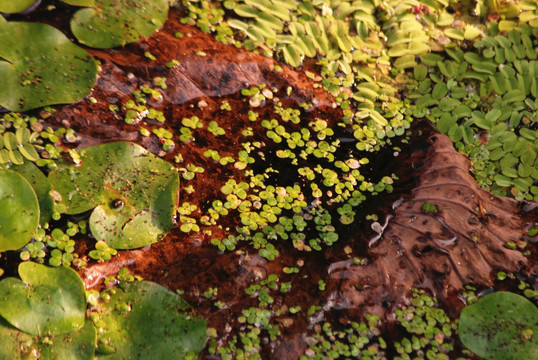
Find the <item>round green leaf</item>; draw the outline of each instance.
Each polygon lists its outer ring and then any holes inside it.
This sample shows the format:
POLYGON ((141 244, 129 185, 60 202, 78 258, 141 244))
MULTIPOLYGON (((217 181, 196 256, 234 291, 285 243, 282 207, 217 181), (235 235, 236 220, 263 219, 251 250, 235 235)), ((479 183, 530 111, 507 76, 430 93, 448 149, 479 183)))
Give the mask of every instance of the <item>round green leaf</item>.
POLYGON ((461 314, 459 326, 459 334, 463 343, 478 356, 488 359, 538 359, 538 309, 533 303, 521 296, 507 292, 495 292, 480 299, 477 303, 464 308, 461 314))
POLYGON ((77 6, 79 6, 91 7, 95 6, 95 0, 63 0, 61 1, 70 5, 77 6))
POLYGON ((29 8, 34 4, 35 0, 0 0, 0 12, 7 13, 16 13, 21 12, 29 8))
POLYGON ((60 31, 49 25, 36 23, 12 22, 0 23, 0 76, 4 84, 0 87, 0 104, 12 111, 24 111, 48 105, 73 102, 87 95, 95 83, 97 74, 97 63, 89 53, 74 44, 64 35, 60 31))
POLYGON ((99 313, 94 315, 97 323, 104 323, 103 328, 99 330, 97 354, 97 359, 117 359, 121 357, 127 359, 183 359, 188 352, 199 353, 204 346, 206 339, 206 324, 204 320, 192 316, 189 310, 190 306, 180 297, 158 284, 142 281, 126 284, 121 288, 113 288, 109 290, 110 300, 100 304, 99 313))
POLYGON ((30 184, 35 192, 38 200, 40 213, 40 224, 42 225, 48 222, 52 216, 54 203, 50 193, 52 188, 50 183, 46 176, 40 171, 34 163, 26 161, 23 163, 25 164, 12 166, 10 169, 23 176, 30 184))
POLYGON ((159 241, 161 236, 171 229, 176 208, 179 179, 177 172, 169 163, 155 156, 138 145, 126 142, 116 142, 86 148, 81 153, 82 164, 78 166, 67 161, 58 163, 58 167, 51 171, 49 179, 55 189, 61 194, 69 215, 95 209, 90 217, 90 230, 98 241, 104 241, 110 246, 117 249, 129 249, 141 247, 159 241))
POLYGON ((14 278, 6 278, 0 282, 0 300, 2 304, 0 308, 0 315, 12 325, 18 329, 32 335, 57 335, 66 334, 77 330, 84 326, 86 303, 85 287, 81 279, 73 269, 64 267, 53 268, 31 262, 24 262, 19 265, 19 274, 22 280, 14 278))
POLYGON ((39 337, 27 334, 13 327, 0 318, 0 350, 0 359, 29 359, 33 353, 39 353, 43 359, 82 360, 88 360, 92 359, 96 345, 96 333, 95 328, 91 322, 87 322, 81 329, 66 335, 39 337))
POLYGON ((71 21, 71 30, 80 42, 86 45, 97 48, 110 48, 138 41, 142 38, 152 36, 164 23, 168 16, 169 0, 126 0, 122 1, 112 0, 95 0, 95 7, 82 9, 75 13, 71 21))
POLYGON ((22 247, 28 243, 37 229, 40 214, 38 200, 36 194, 28 182, 19 174, 10 170, 0 170, 0 210, 0 245, 0 252, 10 250, 16 250, 22 247))

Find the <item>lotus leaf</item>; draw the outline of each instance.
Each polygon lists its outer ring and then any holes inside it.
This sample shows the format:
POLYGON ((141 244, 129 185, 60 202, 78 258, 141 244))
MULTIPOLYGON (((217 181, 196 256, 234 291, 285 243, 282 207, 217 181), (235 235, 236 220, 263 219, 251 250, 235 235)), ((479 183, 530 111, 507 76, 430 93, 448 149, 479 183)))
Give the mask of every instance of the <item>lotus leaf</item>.
POLYGON ((64 35, 60 31, 49 25, 36 23, 12 22, 0 23, 0 77, 3 81, 3 85, 0 89, 0 104, 12 111, 24 111, 48 105, 73 102, 87 95, 95 83, 97 74, 97 63, 86 51, 75 45, 64 35))
POLYGON ((40 214, 38 200, 36 194, 29 183, 19 174, 10 170, 0 170, 0 210, 0 245, 0 252, 8 250, 15 250, 20 248, 27 244, 31 239, 38 227, 40 214))
POLYGON ((460 319, 459 330, 460 337, 463 343, 478 356, 489 359, 534 359, 538 358, 538 309, 532 302, 521 296, 508 292, 495 292, 480 299, 476 304, 470 305, 463 309, 460 319))
POLYGON ((34 163, 26 161, 24 164, 12 166, 10 169, 21 175, 29 182, 36 194, 38 199, 40 214, 40 224, 42 225, 46 223, 51 219, 54 205, 53 200, 50 194, 51 189, 51 185, 47 178, 34 163))
POLYGON ((80 42, 91 47, 100 48, 110 48, 138 41, 142 38, 151 36, 155 32, 163 25, 168 17, 169 0, 126 0, 122 1, 112 0, 95 0, 95 7, 82 9, 75 13, 71 21, 71 30, 80 42))
POLYGON ((6 278, 0 282, 0 297, 2 304, 0 308, 0 315, 12 325, 18 329, 32 335, 57 335, 66 334, 77 330, 84 326, 85 319, 86 301, 85 287, 81 279, 73 269, 64 267, 54 268, 31 262, 24 262, 19 265, 18 271, 22 281, 15 278, 6 278))
POLYGON ((102 303, 96 318, 98 322, 104 323, 103 328, 99 330, 97 355, 97 359, 117 359, 120 354, 123 359, 183 359, 188 352, 200 353, 205 343, 206 337, 206 324, 204 320, 193 317, 188 311, 190 307, 182 298, 157 284, 142 281, 126 284, 121 288, 113 288, 109 290, 110 300, 102 303))
POLYGON ((35 2, 35 0, 0 0, 0 12, 7 13, 16 13, 21 12, 31 7, 35 2))
POLYGON ((96 345, 96 332, 92 322, 87 322, 81 329, 66 335, 39 337, 27 334, 13 327, 0 318, 0 337, 2 340, 0 343, 0 359, 28 359, 32 355, 36 353, 40 354, 40 358, 47 359, 78 360, 88 360, 92 359, 96 345))
POLYGON ((78 166, 68 162, 59 163, 57 168, 53 169, 48 177, 55 189, 62 195, 68 214, 78 214, 95 208, 90 218, 90 230, 98 241, 104 241, 111 247, 118 249, 129 249, 141 247, 159 241, 161 236, 173 227, 173 218, 177 204, 177 196, 179 184, 179 178, 175 169, 167 162, 158 158, 138 145, 126 142, 116 142, 86 148, 81 153, 82 165, 78 166))

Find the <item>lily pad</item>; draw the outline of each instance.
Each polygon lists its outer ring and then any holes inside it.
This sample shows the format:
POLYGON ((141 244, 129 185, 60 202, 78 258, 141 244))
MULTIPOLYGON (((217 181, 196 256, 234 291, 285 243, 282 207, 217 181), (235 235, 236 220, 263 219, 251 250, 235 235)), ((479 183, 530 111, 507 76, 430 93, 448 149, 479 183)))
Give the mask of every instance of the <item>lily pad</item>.
POLYGON ((26 161, 21 165, 15 165, 10 168, 12 170, 23 176, 30 184, 35 192, 38 200, 40 213, 40 224, 42 225, 50 221, 52 216, 54 203, 50 193, 52 188, 50 183, 47 178, 34 163, 26 161))
POLYGON ((116 142, 86 148, 81 153, 82 164, 78 166, 67 161, 60 163, 49 175, 49 179, 55 189, 62 195, 68 214, 78 214, 95 208, 90 218, 90 229, 97 241, 104 241, 111 247, 118 249, 129 249, 141 247, 159 241, 161 236, 168 232, 173 226, 173 218, 176 209, 179 178, 176 170, 167 162, 155 156, 140 146, 133 143, 123 142, 116 142))
POLYGON ((91 7, 95 6, 95 0, 60 0, 63 2, 70 5, 77 6, 91 7))
POLYGON ((15 250, 20 248, 27 244, 31 239, 38 227, 40 214, 38 200, 36 194, 28 182, 19 174, 10 170, 0 170, 0 210, 0 245, 0 252, 10 250, 15 250))
POLYGON ((75 45, 62 33, 50 25, 35 23, 13 22, 0 23, 0 76, 3 80, 3 84, 0 88, 0 104, 10 110, 15 111, 24 111, 52 104, 70 103, 82 98, 88 94, 95 83, 97 74, 97 64, 91 55, 81 48, 75 45))
POLYGON ((180 297, 158 284, 143 281, 125 284, 122 288, 113 288, 109 290, 110 300, 102 303, 98 313, 91 317, 104 326, 99 330, 97 355, 97 359, 116 359, 120 356, 126 359, 183 359, 187 353, 199 353, 204 346, 206 339, 206 324, 205 320, 194 317, 189 313, 190 305, 180 297))
POLYGON ((0 310, 0 315, 12 325, 18 329, 32 335, 57 335, 66 334, 77 330, 84 326, 86 305, 86 297, 84 285, 81 279, 73 269, 64 267, 54 268, 31 262, 24 262, 19 265, 19 275, 23 281, 15 278, 6 278, 0 282, 0 299, 2 303, 0 310))
POLYGON ((480 299, 476 304, 470 305, 463 309, 460 319, 459 330, 460 337, 463 343, 478 356, 489 359, 534 359, 538 358, 538 309, 532 302, 521 296, 508 292, 495 292, 480 299))
POLYGON ((155 33, 164 23, 168 16, 169 0, 126 0, 122 1, 112 0, 95 0, 95 6, 83 9, 75 13, 71 21, 71 30, 80 42, 88 46, 98 48, 110 48, 138 41, 155 33))
POLYGON ((0 12, 7 13, 16 13, 21 12, 31 7, 35 2, 35 0, 0 0, 0 12))
POLYGON ((0 343, 0 359, 27 359, 36 353, 41 354, 40 358, 47 359, 78 360, 92 360, 96 345, 96 333, 95 328, 91 322, 87 322, 81 329, 66 335, 39 337, 27 334, 13 327, 0 318, 0 337, 2 340, 0 343))

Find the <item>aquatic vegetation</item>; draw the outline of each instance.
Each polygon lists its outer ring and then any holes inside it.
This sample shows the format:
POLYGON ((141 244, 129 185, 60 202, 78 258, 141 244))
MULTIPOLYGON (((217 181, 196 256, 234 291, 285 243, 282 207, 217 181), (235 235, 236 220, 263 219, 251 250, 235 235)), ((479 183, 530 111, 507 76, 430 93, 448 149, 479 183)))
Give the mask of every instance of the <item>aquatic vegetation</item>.
POLYGON ((59 358, 69 360, 90 360, 94 358, 94 353, 96 341, 96 330, 90 321, 86 321, 85 325, 80 329, 68 334, 56 335, 36 336, 25 333, 13 327, 0 317, 0 336, 3 340, 0 344, 0 358, 9 359, 23 359, 29 356, 35 357, 38 353, 40 357, 51 359, 59 358))
POLYGON ((0 170, 0 205, 2 209, 12 209, 13 211, 3 211, 0 215, 0 251, 15 250, 20 248, 27 244, 31 239, 39 224, 39 205, 37 197, 31 186, 23 176, 11 170, 0 170))
POLYGON ((169 4, 169 0, 131 0, 118 2, 111 0, 94 0, 93 2, 78 3, 73 5, 90 6, 76 12, 71 21, 71 30, 80 42, 90 47, 103 48, 110 48, 138 41, 151 35, 161 27, 167 19, 169 4))
POLYGON ((156 242, 173 227, 173 215, 176 211, 179 180, 177 172, 170 164, 155 156, 136 144, 124 142, 115 142, 87 148, 80 151, 81 164, 77 165, 65 160, 57 162, 57 166, 49 173, 49 180, 61 196, 67 214, 78 214, 93 209, 89 222, 90 230, 97 240, 106 242, 109 246, 118 249, 132 249, 156 242))
MULTIPOLYGON (((179 51, 170 56, 147 37, 161 28, 174 1, 65 0, 66 4, 84 7, 71 19, 71 29, 81 44, 100 48, 117 47, 142 40, 139 44, 109 52, 94 50, 106 77, 111 54, 136 54, 142 61, 127 65, 113 62, 124 74, 130 85, 103 96, 100 83, 84 104, 108 121, 108 114, 129 140, 146 145, 156 156, 133 142, 111 143, 82 148, 73 129, 43 128, 38 120, 8 112, 0 123, 0 180, 10 178, 0 186, 17 192, 15 218, 32 211, 31 222, 22 235, 9 232, 14 220, 0 213, 0 251, 21 250, 13 259, 50 264, 43 273, 61 268, 106 267, 111 260, 128 258, 126 250, 159 242, 174 228, 174 236, 206 251, 259 264, 260 270, 248 273, 244 304, 229 302, 229 290, 217 283, 185 291, 217 316, 228 313, 229 322, 206 333, 205 324, 180 297, 153 283, 117 269, 106 274, 108 290, 88 292, 89 319, 62 339, 53 334, 31 336, 0 319, 0 335, 11 339, 0 347, 0 354, 38 353, 65 358, 91 358, 97 342, 97 358, 168 356, 195 358, 204 349, 211 357, 261 359, 297 327, 308 333, 302 358, 419 358, 446 359, 462 348, 454 349, 457 326, 425 290, 413 290, 411 302, 392 309, 390 301, 382 303, 401 335, 387 343, 381 335, 387 320, 365 313, 358 316, 332 318, 331 301, 309 304, 291 301, 306 288, 327 296, 335 290, 330 268, 325 275, 325 263, 343 255, 346 271, 362 270, 379 256, 392 222, 364 206, 401 186, 392 168, 395 159, 410 140, 412 121, 427 117, 472 159, 475 178, 486 190, 520 199, 537 200, 536 53, 537 6, 531 1, 512 2, 394 1, 314 1, 268 0, 184 1, 171 15, 214 35, 219 41, 273 57, 293 67, 301 67, 307 77, 265 58, 257 81, 244 80, 226 95, 205 90, 233 81, 233 69, 219 80, 214 48, 195 48, 191 54, 200 65, 213 64, 198 74, 186 74, 185 58, 179 51), (182 76, 201 90, 194 99, 169 100, 182 76), (344 243, 348 232, 374 231, 375 238, 363 243, 344 243), (311 259, 319 259, 323 276, 310 276, 311 259), (17 198, 21 192, 32 195, 31 201, 17 198), (173 340, 163 335, 172 330, 173 340), (309 86, 291 82, 296 78, 309 86), (180 188, 178 173, 185 181, 180 188)), ((437 254, 452 263, 460 237, 433 239, 425 232, 420 241, 433 243, 411 249, 404 248, 396 236, 389 238, 400 259, 437 254)), ((433 196, 407 208, 411 215, 406 228, 414 231, 414 220, 445 222, 450 207, 433 196)), ((24 111, 51 103, 26 92, 9 90, 9 96, 19 96, 5 108, 24 111)), ((169 40, 200 36, 195 30, 175 24, 154 37, 163 48, 169 40)), ((471 277, 444 263, 453 273, 435 267, 435 277, 458 276, 468 304, 478 298, 467 282, 471 277)), ((469 224, 495 222, 491 209, 481 203, 469 210, 469 224)), ((509 239, 498 252, 517 249, 522 257, 531 255, 528 239, 509 239)), ((90 85, 66 103, 82 98, 95 82, 97 63, 87 53, 84 59, 96 69, 82 72, 90 85)), ((79 126, 72 118, 53 117, 50 107, 38 115, 53 118, 57 125, 79 126)), ((41 76, 25 79, 22 85, 30 89, 41 84, 41 76)), ((462 238, 477 246, 484 240, 475 232, 462 238)), ((352 285, 359 298, 368 292, 361 282, 352 285)), ((0 16, 0 30, 18 26, 0 16)), ((536 292, 527 284, 521 288, 531 298, 536 292)), ((250 61, 261 58, 240 50, 250 61)), ((497 272, 498 279, 511 276, 497 272)))
POLYGON ((41 336, 48 335, 60 335, 73 332, 83 327, 85 323, 86 297, 83 282, 75 271, 66 267, 52 268, 31 262, 24 262, 19 265, 18 273, 22 280, 14 278, 7 278, 0 281, 0 296, 3 305, 0 311, 0 316, 18 329, 29 334, 41 336), (62 291, 56 290, 60 284, 62 291))
POLYGON ((97 75, 97 64, 91 55, 81 48, 75 45, 61 32, 50 25, 34 23, 14 22, 0 23, 0 75, 5 83, 0 89, 0 104, 12 111, 24 111, 52 104, 71 103, 82 98, 88 94, 95 83, 97 75))
POLYGON ((102 359, 116 358, 120 356, 133 359, 164 358, 171 356, 175 358, 194 358, 202 349, 206 340, 206 325, 204 320, 191 315, 190 306, 180 297, 163 287, 154 283, 140 281, 123 283, 121 287, 114 287, 99 294, 99 301, 91 312, 91 318, 98 330, 98 343, 96 351, 97 358, 102 359))
POLYGON ((521 296, 510 292, 498 291, 480 298, 477 303, 468 306, 462 310, 459 325, 459 335, 463 343, 472 351, 480 357, 495 359, 509 359, 514 357, 531 358, 538 356, 538 310, 535 304, 521 296))
POLYGON ((34 0, 3 0, 1 1, 0 2, 0 12, 7 13, 16 13, 21 12, 31 7, 36 1, 34 0))

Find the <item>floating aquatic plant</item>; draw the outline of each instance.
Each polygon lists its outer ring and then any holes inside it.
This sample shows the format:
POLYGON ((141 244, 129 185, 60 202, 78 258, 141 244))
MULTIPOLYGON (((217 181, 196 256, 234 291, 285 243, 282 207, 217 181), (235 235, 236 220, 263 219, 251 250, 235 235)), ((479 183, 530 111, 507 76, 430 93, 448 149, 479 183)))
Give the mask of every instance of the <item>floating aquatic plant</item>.
MULTIPOLYGON (((103 48, 110 48, 138 41, 153 34, 163 25, 168 16, 169 0, 128 0, 124 1, 108 0, 95 0, 90 7, 82 9, 75 13, 71 21, 71 30, 80 42, 90 47, 103 48)), ((82 2, 76 1, 77 5, 91 5, 82 2)))
POLYGON ((36 1, 37 0, 0 0, 0 12, 7 13, 16 13, 21 12, 31 7, 36 1))
POLYGON ((533 303, 521 296, 513 293, 500 291, 482 297, 477 303, 464 308, 461 314, 459 326, 459 334, 463 343, 478 356, 489 359, 507 359, 520 358, 530 359, 538 357, 538 309, 533 303))
POLYGON ((21 280, 14 278, 6 278, 0 282, 0 297, 2 304, 0 315, 14 327, 29 334, 41 336, 48 335, 59 335, 71 333, 83 327, 85 323, 86 297, 83 281, 74 270, 65 267, 53 268, 31 262, 22 262, 18 269, 21 280))
POLYGON ((31 239, 39 224, 39 205, 37 197, 32 187, 23 176, 11 170, 4 170, 0 169, 0 208, 3 209, 0 213, 0 252, 10 250, 15 250, 20 248, 27 244, 31 239))
POLYGON ((77 214, 93 209, 89 222, 90 229, 96 240, 106 242, 110 247, 118 249, 129 249, 141 247, 156 242, 172 228, 174 214, 176 209, 179 180, 177 172, 169 163, 155 156, 134 143, 116 142, 89 147, 81 151, 81 164, 77 165, 65 160, 49 173, 49 180, 61 195, 68 214, 77 214))
POLYGON ((92 320, 99 329, 97 353, 97 359, 115 359, 119 357, 133 359, 166 358, 174 358, 181 359, 198 354, 206 343, 206 324, 204 320, 195 317, 191 314, 190 307, 182 298, 163 287, 154 283, 140 281, 131 283, 125 283, 120 287, 114 287, 101 294, 101 300, 92 314, 92 320))
POLYGON ((0 358, 5 359, 25 359, 34 357, 38 353, 40 358, 49 359, 76 360, 89 360, 93 359, 96 343, 96 332, 95 328, 91 322, 87 321, 82 328, 68 334, 58 335, 36 336, 25 333, 13 327, 0 318, 0 337, 2 341, 0 344, 0 358))
POLYGON ((36 23, 14 22, 0 23, 0 76, 3 80, 3 84, 0 88, 0 105, 12 111, 24 111, 52 104, 71 103, 82 98, 87 95, 95 83, 97 74, 97 63, 89 53, 74 44, 58 30, 49 25, 36 23))
POLYGON ((50 194, 52 187, 46 176, 43 173, 33 162, 25 162, 24 164, 11 166, 10 169, 16 172, 24 177, 32 187, 33 191, 36 193, 39 205, 39 210, 40 224, 43 225, 49 221, 52 217, 54 204, 50 194))

